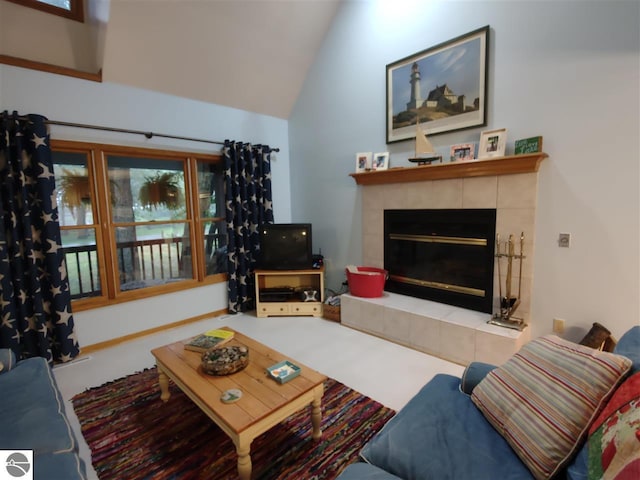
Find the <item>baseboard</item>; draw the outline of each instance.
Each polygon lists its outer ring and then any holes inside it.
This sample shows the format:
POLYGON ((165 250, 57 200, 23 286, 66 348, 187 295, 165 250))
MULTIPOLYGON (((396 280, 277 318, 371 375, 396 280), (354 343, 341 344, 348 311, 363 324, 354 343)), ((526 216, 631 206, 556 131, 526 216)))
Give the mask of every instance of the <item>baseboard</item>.
POLYGON ((217 317, 222 315, 229 314, 228 309, 222 309, 175 322, 145 330, 128 335, 81 347, 81 354, 85 355, 90 353, 117 345, 152 334, 162 331, 167 330, 203 320, 207 318, 217 317))

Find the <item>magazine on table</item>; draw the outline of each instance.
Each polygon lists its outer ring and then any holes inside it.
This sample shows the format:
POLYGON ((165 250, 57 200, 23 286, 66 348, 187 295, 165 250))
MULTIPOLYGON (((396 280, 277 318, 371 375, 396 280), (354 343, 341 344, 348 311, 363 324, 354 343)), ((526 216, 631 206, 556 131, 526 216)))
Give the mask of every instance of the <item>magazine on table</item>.
POLYGON ((221 329, 214 329, 208 331, 193 338, 186 343, 184 347, 187 350, 198 352, 203 352, 214 347, 220 346, 232 340, 234 336, 234 332, 221 329))

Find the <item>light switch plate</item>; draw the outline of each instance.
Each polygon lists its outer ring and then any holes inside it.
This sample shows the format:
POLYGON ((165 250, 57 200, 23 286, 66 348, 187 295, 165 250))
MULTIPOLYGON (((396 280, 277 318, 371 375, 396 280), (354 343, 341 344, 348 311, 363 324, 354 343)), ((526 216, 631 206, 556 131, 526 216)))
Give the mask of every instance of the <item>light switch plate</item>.
POLYGON ((571 234, 569 233, 560 233, 558 239, 558 246, 566 248, 570 247, 571 239, 571 234))

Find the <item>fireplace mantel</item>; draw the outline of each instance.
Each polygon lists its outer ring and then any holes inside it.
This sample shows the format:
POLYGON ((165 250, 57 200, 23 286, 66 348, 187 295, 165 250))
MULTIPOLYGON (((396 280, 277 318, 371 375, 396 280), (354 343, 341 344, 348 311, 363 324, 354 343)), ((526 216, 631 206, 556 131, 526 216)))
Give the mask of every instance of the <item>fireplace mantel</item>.
POLYGON ((545 153, 540 152, 536 153, 507 156, 488 159, 445 163, 410 167, 398 167, 384 170, 350 174, 358 185, 373 185, 459 178, 515 174, 537 172, 541 161, 549 156, 545 153))

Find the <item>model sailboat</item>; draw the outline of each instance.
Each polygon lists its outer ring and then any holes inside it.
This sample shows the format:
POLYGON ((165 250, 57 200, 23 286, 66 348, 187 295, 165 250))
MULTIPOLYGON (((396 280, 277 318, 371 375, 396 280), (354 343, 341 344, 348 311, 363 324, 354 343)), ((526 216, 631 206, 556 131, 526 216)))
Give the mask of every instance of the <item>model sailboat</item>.
POLYGON ((423 130, 420 128, 417 117, 416 122, 415 154, 415 157, 409 158, 409 161, 423 165, 428 165, 435 161, 442 162, 442 156, 436 154, 434 149, 423 130))

